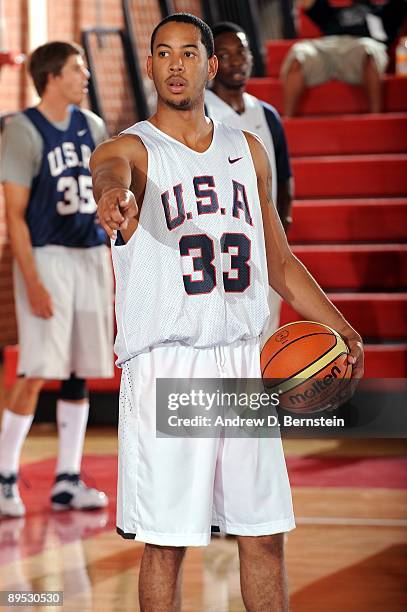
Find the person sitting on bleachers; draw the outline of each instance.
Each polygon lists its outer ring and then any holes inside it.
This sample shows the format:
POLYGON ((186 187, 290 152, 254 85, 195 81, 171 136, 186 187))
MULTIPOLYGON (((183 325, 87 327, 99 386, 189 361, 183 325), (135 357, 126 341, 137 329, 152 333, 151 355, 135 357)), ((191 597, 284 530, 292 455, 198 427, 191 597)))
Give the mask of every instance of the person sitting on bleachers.
POLYGON ((355 0, 349 7, 332 7, 327 0, 300 0, 305 13, 319 28, 324 35, 320 38, 299 41, 292 46, 282 65, 281 76, 284 86, 284 114, 289 117, 296 115, 301 96, 305 88, 321 84, 331 79, 335 79, 356 85, 362 85, 367 93, 369 111, 375 113, 380 112, 382 108, 382 92, 381 81, 388 62, 387 46, 395 39, 407 13, 407 0, 392 0, 381 6, 370 4, 369 0, 355 0))

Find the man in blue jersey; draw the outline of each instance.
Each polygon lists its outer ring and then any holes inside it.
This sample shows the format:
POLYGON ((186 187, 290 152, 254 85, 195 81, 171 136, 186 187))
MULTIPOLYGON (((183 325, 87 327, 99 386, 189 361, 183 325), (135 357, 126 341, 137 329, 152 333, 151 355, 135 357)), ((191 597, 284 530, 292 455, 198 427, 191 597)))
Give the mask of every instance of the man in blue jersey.
POLYGON ((89 111, 82 111, 78 107, 86 93, 89 73, 84 64, 82 49, 76 45, 63 42, 51 42, 40 47, 31 54, 29 70, 40 98, 39 104, 18 114, 7 124, 2 141, 1 179, 4 185, 8 227, 14 258, 14 286, 20 350, 18 369, 19 377, 3 415, 0 439, 0 515, 23 516, 25 508, 18 491, 17 482, 21 449, 31 425, 40 390, 47 379, 62 380, 60 399, 57 404, 59 444, 55 481, 51 494, 53 510, 101 508, 107 505, 106 494, 84 485, 80 477, 80 467, 89 407, 86 377, 112 377, 112 280, 108 249, 105 244, 105 233, 95 218, 96 206, 92 195, 89 158, 96 145, 107 137, 103 120, 89 111))
MULTIPOLYGON (((247 35, 239 25, 229 22, 220 22, 212 28, 215 46, 215 53, 218 59, 218 70, 210 90, 205 91, 205 109, 207 115, 234 127, 251 131, 261 138, 268 152, 273 175, 272 196, 286 233, 291 223, 292 193, 292 176, 286 139, 281 119, 276 109, 272 106, 245 92, 246 86, 252 71, 253 60, 247 35)), ((271 287, 269 293, 269 303, 270 315, 268 324, 263 334, 263 343, 279 327, 281 299, 271 287)))

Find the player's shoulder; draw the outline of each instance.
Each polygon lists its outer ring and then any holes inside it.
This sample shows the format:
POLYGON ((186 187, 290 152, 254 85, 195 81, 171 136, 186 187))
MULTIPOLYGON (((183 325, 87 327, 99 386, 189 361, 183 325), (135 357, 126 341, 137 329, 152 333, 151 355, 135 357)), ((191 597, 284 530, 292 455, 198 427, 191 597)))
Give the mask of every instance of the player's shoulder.
POLYGON ((15 131, 35 129, 33 124, 28 117, 23 111, 19 111, 9 116, 5 122, 4 127, 4 131, 10 133, 15 131))
POLYGON ((262 109, 266 118, 267 122, 276 125, 281 125, 282 121, 281 117, 279 113, 275 107, 269 103, 246 92, 244 94, 244 99, 246 104, 250 104, 252 106, 256 106, 262 109))
POLYGON ((135 133, 123 132, 116 136, 111 139, 114 142, 119 146, 121 146, 134 149, 136 151, 145 151, 145 146, 141 136, 135 133))
POLYGON ((26 153, 32 150, 32 147, 37 148, 41 147, 42 140, 41 136, 36 127, 26 114, 24 112, 20 111, 7 118, 2 131, 2 146, 3 152, 7 151, 10 147, 14 148, 17 143, 19 148, 26 153))
POLYGON ((252 148, 253 147, 256 151, 265 148, 262 140, 261 137, 256 134, 255 133, 245 129, 246 130, 241 130, 248 143, 250 148, 252 148))
POLYGON ((266 119, 269 123, 271 122, 276 125, 282 125, 282 120, 280 115, 276 108, 272 105, 262 100, 259 100, 261 106, 266 117, 266 119))
POLYGON ((123 149, 132 148, 138 149, 144 146, 141 137, 137 134, 123 132, 119 134, 108 139, 99 145, 98 149, 103 148, 112 148, 116 149, 125 148, 123 149))
POLYGON ((98 160, 101 161, 111 158, 124 158, 136 165, 145 162, 147 157, 147 152, 141 138, 136 134, 126 133, 122 133, 105 141, 98 145, 92 156, 94 161, 98 160))
POLYGON ((81 108, 75 107, 84 117, 92 135, 94 142, 96 146, 108 138, 108 134, 106 126, 104 120, 99 116, 90 110, 81 108))
POLYGON ((105 124, 103 119, 91 110, 83 108, 76 108, 76 110, 82 113, 86 118, 90 126, 94 126, 99 128, 101 129, 105 129, 105 124))
POLYGON ((247 130, 242 130, 244 137, 245 137, 250 150, 254 165, 256 170, 260 171, 268 166, 269 160, 268 154, 265 146, 261 138, 256 134, 247 130))

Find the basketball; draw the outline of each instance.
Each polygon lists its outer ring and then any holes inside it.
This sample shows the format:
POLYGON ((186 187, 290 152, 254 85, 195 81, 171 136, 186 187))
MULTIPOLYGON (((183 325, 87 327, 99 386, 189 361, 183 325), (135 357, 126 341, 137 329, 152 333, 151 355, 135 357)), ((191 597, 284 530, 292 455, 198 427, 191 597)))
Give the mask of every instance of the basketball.
POLYGON ((351 377, 352 367, 347 360, 349 349, 340 335, 334 330, 325 325, 309 321, 301 321, 288 324, 280 328, 268 339, 261 352, 261 370, 264 383, 268 391, 280 394, 280 407, 293 412, 316 412, 337 407, 349 398, 349 384, 341 382, 351 377))

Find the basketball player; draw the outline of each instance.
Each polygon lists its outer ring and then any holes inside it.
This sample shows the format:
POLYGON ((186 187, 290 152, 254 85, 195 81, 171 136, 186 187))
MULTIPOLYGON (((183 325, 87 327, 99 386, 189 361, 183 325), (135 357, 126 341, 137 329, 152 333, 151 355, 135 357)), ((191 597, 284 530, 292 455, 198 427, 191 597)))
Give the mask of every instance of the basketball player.
MULTIPOLYGON (((216 56, 218 60, 218 70, 212 86, 205 94, 205 105, 206 115, 229 125, 253 132, 262 139, 268 153, 274 179, 272 187, 272 195, 283 226, 286 232, 291 224, 292 190, 292 178, 287 145, 283 126, 279 115, 275 108, 247 93, 245 89, 252 71, 253 61, 247 36, 240 26, 230 22, 220 22, 212 28, 216 56)), ((268 296, 270 315, 269 320, 262 336, 263 345, 279 326, 281 299, 271 287, 268 296)))
POLYGON ((259 337, 268 318, 267 293, 269 283, 306 318, 319 320, 341 331, 351 349, 350 361, 355 365, 355 376, 363 370, 361 338, 342 317, 289 248, 271 197, 272 178, 267 153, 256 136, 204 118, 204 87, 216 74, 217 63, 211 31, 205 23, 190 14, 175 14, 163 20, 153 31, 147 67, 158 93, 157 112, 148 120, 137 123, 118 137, 100 145, 90 159, 99 219, 112 238, 116 284, 117 333, 116 350, 123 371, 120 402, 117 528, 122 537, 146 542, 140 569, 139 593, 141 610, 159 612, 179 609, 180 570, 186 547, 208 545, 212 525, 238 537, 243 600, 248 611, 286 610, 288 605, 283 556, 283 533, 295 528, 290 491, 280 438, 157 438, 155 420, 156 378, 260 378, 259 337))
POLYGON ((292 199, 292 175, 284 127, 277 111, 273 106, 249 94, 245 91, 252 72, 253 58, 246 32, 238 25, 231 22, 219 22, 212 27, 216 56, 218 60, 218 69, 212 85, 205 93, 205 107, 208 116, 232 126, 251 131, 260 137, 268 152, 272 169, 277 177, 273 184, 273 200, 276 204, 280 219, 286 232, 292 221, 291 215, 292 199))
POLYGON ((1 175, 4 186, 9 234, 15 259, 14 286, 20 349, 18 371, 20 378, 12 392, 9 407, 4 411, 0 439, 0 515, 24 516, 25 508, 18 491, 17 482, 21 449, 31 425, 40 390, 47 379, 62 380, 61 396, 57 403, 59 446, 55 482, 50 496, 54 510, 99 508, 107 505, 105 493, 86 486, 80 478, 80 467, 89 407, 85 377, 112 377, 112 277, 105 232, 95 221, 96 205, 92 195, 89 159, 94 146, 106 138, 104 122, 91 112, 77 108, 86 93, 89 74, 83 62, 83 52, 77 45, 54 41, 36 49, 30 59, 29 70, 41 100, 37 106, 16 115, 6 126, 3 140, 1 175))

